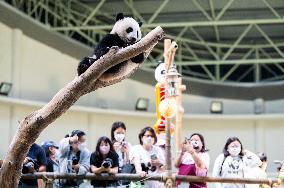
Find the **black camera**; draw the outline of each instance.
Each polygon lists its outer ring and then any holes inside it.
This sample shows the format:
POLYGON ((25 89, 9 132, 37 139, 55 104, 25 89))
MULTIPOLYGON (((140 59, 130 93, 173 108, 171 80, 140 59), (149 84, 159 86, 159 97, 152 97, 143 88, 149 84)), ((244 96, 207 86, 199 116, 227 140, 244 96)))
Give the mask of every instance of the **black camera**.
POLYGON ((33 172, 33 171, 38 169, 38 165, 37 164, 36 159, 33 159, 29 157, 27 157, 27 161, 28 159, 27 164, 26 162, 23 166, 23 173, 26 173, 33 172))
POLYGON ((107 158, 103 161, 102 165, 105 169, 106 168, 112 167, 113 164, 113 160, 109 158, 107 158))
POLYGON ((149 164, 151 166, 150 162, 146 165, 145 163, 141 163, 142 172, 143 171, 144 171, 148 173, 149 169, 149 164))
POLYGON ((72 159, 72 165, 77 165, 79 163, 79 159, 77 157, 73 156, 72 159))

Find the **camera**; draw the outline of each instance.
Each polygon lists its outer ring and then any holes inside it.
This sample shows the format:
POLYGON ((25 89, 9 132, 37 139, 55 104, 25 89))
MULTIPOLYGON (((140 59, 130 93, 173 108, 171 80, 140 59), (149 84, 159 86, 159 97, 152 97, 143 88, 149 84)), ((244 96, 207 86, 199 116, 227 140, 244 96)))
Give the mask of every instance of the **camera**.
POLYGON ((155 154, 153 154, 150 156, 151 160, 157 160, 157 155, 155 154))
POLYGON ((127 142, 125 141, 123 141, 121 145, 123 146, 121 147, 126 147, 127 146, 127 142))
POLYGON ((23 166, 23 173, 27 173, 32 172, 38 169, 38 165, 37 164, 36 159, 33 159, 29 157, 27 157, 27 161, 28 159, 27 164, 26 162, 23 166))
POLYGON ((73 156, 72 159, 72 165, 77 165, 79 163, 79 159, 77 157, 73 156))
POLYGON ((105 169, 106 168, 112 167, 113 161, 112 159, 108 158, 107 158, 103 161, 102 165, 105 169))

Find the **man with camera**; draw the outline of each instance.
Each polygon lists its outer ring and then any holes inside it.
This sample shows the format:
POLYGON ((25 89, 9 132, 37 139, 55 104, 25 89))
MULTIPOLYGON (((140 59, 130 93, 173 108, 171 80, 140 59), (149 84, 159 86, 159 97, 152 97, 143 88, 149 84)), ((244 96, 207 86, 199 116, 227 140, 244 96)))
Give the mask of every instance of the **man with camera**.
MULTIPOLYGON (((23 174, 30 173, 38 172, 42 172, 46 171, 46 165, 47 163, 45 153, 42 147, 34 143, 31 147, 24 161, 23 166, 22 172, 23 174)), ((44 188, 44 183, 42 179, 37 179, 39 180, 34 179, 30 180, 26 180, 20 179, 19 186, 19 188, 44 188)))
MULTIPOLYGON (((90 153, 88 149, 86 147, 86 135, 83 131, 79 130, 74 130, 71 134, 66 136, 66 138, 62 139, 59 144, 59 171, 62 173, 75 173, 81 175, 87 173, 89 170, 90 166, 89 161, 90 163, 90 153)), ((59 181, 60 187, 79 187, 79 186, 83 181, 81 180, 67 179, 60 179, 59 181)))

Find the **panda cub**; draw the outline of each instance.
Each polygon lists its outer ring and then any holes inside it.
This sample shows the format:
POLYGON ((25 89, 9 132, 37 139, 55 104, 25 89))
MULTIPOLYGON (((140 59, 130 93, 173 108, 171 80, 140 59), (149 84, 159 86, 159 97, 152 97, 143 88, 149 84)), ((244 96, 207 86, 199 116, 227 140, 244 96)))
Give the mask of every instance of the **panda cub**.
MULTIPOLYGON (((141 39, 141 32, 140 28, 142 24, 142 22, 138 23, 136 20, 131 17, 124 17, 123 13, 118 13, 116 17, 116 22, 112 29, 112 31, 108 34, 100 41, 96 47, 92 56, 87 57, 83 58, 81 62, 79 64, 77 69, 78 75, 80 75, 86 71, 92 64, 102 56, 106 54, 112 46, 117 46, 120 48, 125 47, 129 45, 131 45, 137 42, 141 39)), ((142 53, 130 59, 135 63, 139 63, 143 62, 144 58, 144 54, 142 53)), ((112 73, 116 72, 119 68, 119 65, 117 65, 107 70, 108 73, 112 73)))

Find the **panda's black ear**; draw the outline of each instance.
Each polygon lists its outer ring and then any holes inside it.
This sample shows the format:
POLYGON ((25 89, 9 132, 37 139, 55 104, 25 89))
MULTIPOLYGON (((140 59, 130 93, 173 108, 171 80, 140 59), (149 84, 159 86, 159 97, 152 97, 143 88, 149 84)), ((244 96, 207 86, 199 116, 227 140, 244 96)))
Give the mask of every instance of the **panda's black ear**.
POLYGON ((116 16, 116 21, 123 19, 124 17, 123 13, 118 13, 116 16))
POLYGON ((143 22, 140 22, 138 23, 140 27, 143 25, 143 22))

